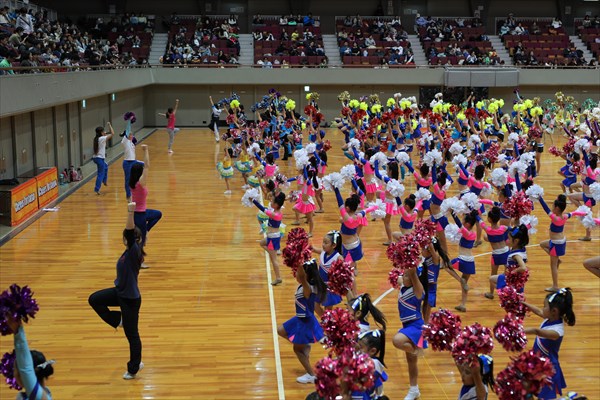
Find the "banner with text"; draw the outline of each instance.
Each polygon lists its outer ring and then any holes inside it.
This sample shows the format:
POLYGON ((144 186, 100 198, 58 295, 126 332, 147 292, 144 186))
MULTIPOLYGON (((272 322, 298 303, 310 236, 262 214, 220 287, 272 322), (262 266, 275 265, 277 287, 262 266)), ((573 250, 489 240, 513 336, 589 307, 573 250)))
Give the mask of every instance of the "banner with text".
POLYGON ((36 176, 38 200, 40 209, 44 207, 58 197, 59 192, 58 187, 58 180, 57 167, 52 168, 47 170, 41 174, 36 176))
POLYGON ((37 185, 36 179, 31 179, 11 190, 11 225, 13 226, 17 225, 30 216, 38 210, 37 185))

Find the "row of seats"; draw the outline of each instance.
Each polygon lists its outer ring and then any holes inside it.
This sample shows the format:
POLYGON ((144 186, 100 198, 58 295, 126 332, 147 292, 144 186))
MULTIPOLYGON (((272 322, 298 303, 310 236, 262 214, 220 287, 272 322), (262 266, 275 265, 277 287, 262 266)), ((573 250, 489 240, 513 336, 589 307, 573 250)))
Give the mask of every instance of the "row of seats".
POLYGON ((297 56, 266 56, 259 57, 255 55, 254 63, 257 64, 261 60, 267 59, 273 64, 274 68, 276 65, 275 60, 279 61, 280 65, 285 60, 288 64, 293 65, 300 65, 307 64, 305 65, 315 66, 320 64, 326 57, 324 56, 309 56, 305 57, 297 56))
POLYGON ((600 38, 600 28, 586 28, 581 30, 581 34, 580 35, 582 40, 587 46, 597 60, 600 61, 600 43, 597 43, 595 39, 600 38))

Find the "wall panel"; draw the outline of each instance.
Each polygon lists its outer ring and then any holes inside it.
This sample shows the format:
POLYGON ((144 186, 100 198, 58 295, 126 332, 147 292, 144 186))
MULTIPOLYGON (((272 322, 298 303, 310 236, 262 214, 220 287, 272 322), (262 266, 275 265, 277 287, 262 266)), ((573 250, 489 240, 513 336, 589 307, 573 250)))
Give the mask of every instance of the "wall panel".
MULTIPOLYGON (((121 134, 125 128, 125 123, 123 116, 125 113, 130 111, 136 113, 136 123, 131 126, 134 132, 142 127, 143 127, 144 117, 144 101, 143 96, 144 92, 142 88, 115 93, 114 102, 112 99, 112 95, 109 95, 110 111, 113 127, 117 135, 121 134)), ((120 143, 119 137, 112 140, 114 146, 120 143)))
POLYGON ((12 129, 12 117, 7 117, 0 119, 0 179, 9 179, 14 178, 14 169, 12 129))
POLYGON ((56 142, 56 151, 57 167, 59 171, 69 167, 70 164, 69 159, 69 139, 70 137, 68 128, 67 107, 66 105, 55 106, 54 109, 55 126, 56 130, 55 134, 56 142))
POLYGON ((54 126, 53 117, 51 108, 47 108, 45 109, 34 111, 34 129, 36 145, 36 165, 39 167, 48 167, 55 166, 54 126))
POLYGON ((93 155, 93 139, 95 135, 95 128, 101 126, 108 130, 106 123, 109 121, 108 96, 93 97, 95 98, 86 99, 86 107, 80 106, 81 118, 81 136, 83 153, 82 154, 84 164, 90 161, 93 155))
POLYGON ((19 176, 33 171, 34 167, 34 157, 35 157, 32 138, 32 128, 31 113, 26 113, 15 116, 14 120, 16 136, 16 143, 17 169, 16 174, 19 176))
POLYGON ((70 159, 70 164, 76 166, 76 167, 82 165, 81 152, 81 129, 79 107, 79 102, 68 103, 67 109, 68 113, 68 120, 70 159))

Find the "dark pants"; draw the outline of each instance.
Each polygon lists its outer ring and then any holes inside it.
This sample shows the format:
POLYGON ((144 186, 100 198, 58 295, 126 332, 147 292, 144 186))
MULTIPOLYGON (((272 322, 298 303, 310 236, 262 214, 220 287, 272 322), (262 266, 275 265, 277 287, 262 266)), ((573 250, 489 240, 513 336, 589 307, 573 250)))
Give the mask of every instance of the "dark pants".
POLYGON ((152 228, 162 217, 161 211, 147 208, 145 212, 134 212, 134 220, 135 226, 139 228, 142 234, 142 243, 145 244, 146 239, 146 235, 152 228))
POLYGON ((130 374, 135 374, 138 372, 140 363, 142 358, 142 344, 138 330, 139 312, 141 305, 141 297, 137 299, 127 299, 118 296, 116 288, 111 288, 100 290, 90 295, 88 301, 90 305, 101 318, 105 322, 113 328, 117 328, 121 320, 124 331, 129 343, 130 351, 130 359, 127 365, 127 369, 130 374), (120 307, 120 311, 112 311, 107 307, 116 307, 120 307))

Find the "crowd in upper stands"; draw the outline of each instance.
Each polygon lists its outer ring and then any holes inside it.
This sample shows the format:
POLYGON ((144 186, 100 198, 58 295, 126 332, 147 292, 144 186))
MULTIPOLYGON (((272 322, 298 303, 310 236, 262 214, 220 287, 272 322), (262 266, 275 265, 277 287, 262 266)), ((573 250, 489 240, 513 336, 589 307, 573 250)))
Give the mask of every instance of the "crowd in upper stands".
MULTIPOLYGON (((35 73, 47 70, 48 66, 81 67, 105 65, 115 67, 123 67, 144 62, 144 60, 133 57, 131 51, 122 51, 126 46, 130 49, 142 46, 140 36, 144 30, 147 35, 152 35, 153 27, 144 15, 125 15, 121 18, 106 22, 99 19, 82 28, 71 22, 50 21, 46 12, 34 12, 23 8, 12 12, 8 7, 3 7, 0 13, 0 67, 32 67, 29 69, 17 70, 21 73, 35 73), (104 36, 110 32, 117 37, 111 42, 104 36)), ((1 70, 0 74, 12 74, 14 70, 1 70)))

